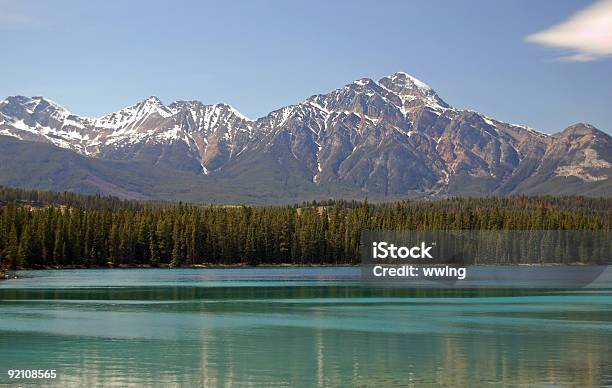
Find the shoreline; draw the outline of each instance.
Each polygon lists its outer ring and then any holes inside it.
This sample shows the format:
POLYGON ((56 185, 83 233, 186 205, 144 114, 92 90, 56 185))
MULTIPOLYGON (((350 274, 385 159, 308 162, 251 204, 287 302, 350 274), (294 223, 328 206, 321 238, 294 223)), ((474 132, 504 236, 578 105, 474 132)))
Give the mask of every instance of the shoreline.
MULTIPOLYGON (((0 280, 6 278, 12 278, 11 273, 18 271, 60 270, 108 269, 223 269, 246 268, 294 268, 317 267, 321 268, 342 267, 360 267, 361 263, 354 264, 348 263, 305 263, 301 264, 277 263, 264 263, 253 265, 245 263, 229 264, 207 263, 201 263, 172 267, 168 264, 163 264, 156 266, 145 264, 134 264, 130 265, 124 264, 119 265, 97 266, 74 265, 58 266, 44 266, 32 268, 18 268, 14 270, 6 270, 0 271, 0 280)), ((612 262, 606 263, 596 263, 592 264, 579 262, 573 263, 533 263, 503 264, 488 264, 466 265, 468 267, 472 266, 485 267, 495 266, 526 267, 553 267, 564 266, 575 267, 598 266, 607 266, 612 265, 612 262)))
POLYGON ((62 266, 47 266, 32 268, 19 268, 12 270, 0 271, 0 281, 20 278, 14 273, 17 271, 31 271, 54 270, 87 270, 92 269, 96 270, 127 269, 225 269, 248 268, 263 268, 267 267, 272 268, 294 268, 317 267, 323 268, 340 267, 359 267, 359 264, 348 264, 344 263, 336 264, 260 264, 256 265, 244 264, 220 264, 204 263, 200 264, 184 265, 176 267, 171 267, 167 264, 157 266, 153 266, 145 264, 137 265, 91 266, 78 265, 62 266))
POLYGON ((278 268, 292 268, 315 267, 357 267, 361 264, 350 264, 344 263, 332 264, 309 263, 299 264, 289 264, 265 263, 254 265, 244 263, 234 264, 225 264, 204 263, 200 264, 182 265, 174 268, 167 264, 163 264, 156 266, 146 264, 132 265, 126 265, 92 266, 78 265, 56 266, 46 266, 31 268, 19 268, 7 271, 4 274, 0 273, 0 277, 11 272, 20 271, 55 270, 90 269, 198 269, 207 268, 212 269, 216 268, 220 269, 269 267, 278 268))
MULTIPOLYGON (((30 272, 28 271, 81 270, 91 269, 94 270, 119 270, 142 269, 162 269, 166 270, 173 269, 243 269, 269 268, 272 269, 287 268, 363 268, 361 264, 269 264, 251 265, 242 263, 238 264, 217 264, 205 263, 201 264, 186 265, 178 267, 171 267, 167 264, 159 266, 143 265, 91 266, 92 267, 80 266, 49 266, 34 268, 21 268, 14 270, 0 270, 0 282, 7 280, 17 280, 21 278, 27 278, 30 276, 25 273, 17 275, 17 271, 30 272)), ((490 265, 482 264, 472 266, 468 265, 464 268, 476 267, 501 267, 507 270, 522 268, 526 270, 533 269, 542 269, 546 268, 564 271, 562 268, 582 268, 586 270, 589 267, 610 267, 612 263, 587 264, 578 262, 579 263, 550 263, 490 265)), ((601 271, 605 271, 607 268, 602 268, 601 271)))
POLYGON ((17 279, 18 277, 10 272, 11 271, 6 271, 2 270, 1 272, 0 270, 0 281, 13 279, 17 279))

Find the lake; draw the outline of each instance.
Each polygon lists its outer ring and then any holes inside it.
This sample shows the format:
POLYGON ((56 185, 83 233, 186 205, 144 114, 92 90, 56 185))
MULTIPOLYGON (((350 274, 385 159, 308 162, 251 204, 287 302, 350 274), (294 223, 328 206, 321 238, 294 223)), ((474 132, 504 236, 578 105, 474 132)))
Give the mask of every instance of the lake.
POLYGON ((135 269, 19 271, 19 279, 0 282, 0 383, 37 383, 33 380, 8 380, 8 369, 56 369, 57 379, 37 381, 44 386, 150 385, 171 386, 389 386, 393 385, 498 386, 517 385, 590 387, 612 385, 612 290, 516 290, 388 289, 359 283, 359 268, 334 268, 135 269))

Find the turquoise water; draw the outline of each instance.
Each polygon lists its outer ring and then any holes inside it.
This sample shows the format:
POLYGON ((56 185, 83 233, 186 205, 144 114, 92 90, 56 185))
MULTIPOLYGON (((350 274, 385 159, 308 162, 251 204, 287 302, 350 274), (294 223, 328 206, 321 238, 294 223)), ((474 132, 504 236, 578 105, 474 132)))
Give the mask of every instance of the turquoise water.
POLYGON ((0 282, 0 384, 15 383, 66 386, 130 385, 189 386, 424 386, 612 386, 612 292, 603 290, 578 291, 412 290, 378 289, 358 283, 358 268, 248 268, 242 269, 161 269, 22 271, 19 279, 0 282), (56 380, 8 380, 8 369, 57 369, 56 380))

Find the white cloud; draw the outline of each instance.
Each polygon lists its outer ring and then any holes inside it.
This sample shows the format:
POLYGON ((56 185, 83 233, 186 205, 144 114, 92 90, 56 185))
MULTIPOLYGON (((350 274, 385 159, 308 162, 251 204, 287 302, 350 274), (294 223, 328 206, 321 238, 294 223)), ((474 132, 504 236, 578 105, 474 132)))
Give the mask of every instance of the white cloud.
POLYGON ((612 0, 600 0, 575 14, 565 21, 548 29, 531 35, 526 38, 527 41, 557 48, 568 50, 568 54, 561 59, 570 61, 589 61, 612 56, 612 0))

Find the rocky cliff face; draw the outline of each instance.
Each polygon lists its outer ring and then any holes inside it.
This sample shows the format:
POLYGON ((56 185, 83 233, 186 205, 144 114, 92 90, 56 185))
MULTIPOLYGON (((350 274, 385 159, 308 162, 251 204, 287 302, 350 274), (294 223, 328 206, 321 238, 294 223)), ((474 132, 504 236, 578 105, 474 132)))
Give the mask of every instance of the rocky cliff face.
MULTIPOLYGON (((226 182, 228 186, 248 188, 256 181, 265 183, 281 199, 302 198, 299 193, 309 193, 304 197, 317 198, 334 195, 386 198, 435 195, 503 195, 519 193, 555 194, 559 191, 570 194, 612 195, 609 178, 612 160, 612 140, 610 136, 586 124, 575 125, 556 135, 545 135, 527 127, 500 122, 477 112, 453 108, 439 97, 428 85, 405 73, 396 73, 377 81, 361 79, 326 94, 311 96, 301 103, 285 107, 255 120, 248 119, 231 106, 223 104, 206 105, 196 101, 179 101, 165 106, 156 96, 100 118, 81 118, 43 97, 10 97, 0 103, 0 134, 23 140, 54 145, 100 161, 116 161, 160 168, 185 174, 192 182, 185 184, 185 191, 196 182, 226 182)), ((147 195, 149 188, 142 188, 142 194, 147 195)), ((208 200, 203 192, 201 200, 208 200)))

